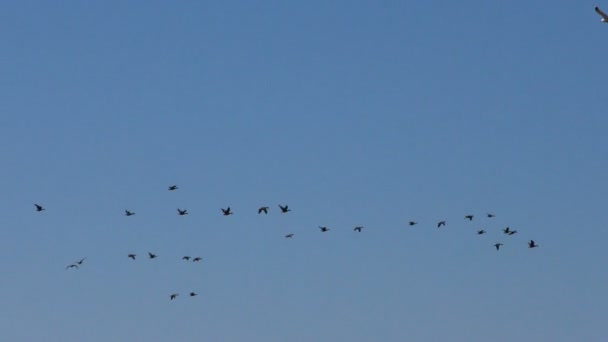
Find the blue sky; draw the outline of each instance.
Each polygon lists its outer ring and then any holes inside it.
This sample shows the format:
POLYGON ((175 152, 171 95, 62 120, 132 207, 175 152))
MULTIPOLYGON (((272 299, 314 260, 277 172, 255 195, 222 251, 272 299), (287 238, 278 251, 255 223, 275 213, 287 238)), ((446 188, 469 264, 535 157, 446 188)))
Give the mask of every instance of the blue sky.
POLYGON ((244 1, 204 2, 120 1, 56 3, 36 1, 4 2, 0 14, 0 155, 1 159, 0 238, 0 339, 11 341, 604 341, 608 336, 605 262, 607 137, 608 24, 601 24, 591 2, 556 1, 549 3, 517 1, 496 5, 481 0, 410 2, 397 1, 244 1), (63 270, 66 265, 87 256, 80 270, 63 270), (182 262, 182 255, 202 256, 202 263, 182 262), (256 209, 265 204, 272 208, 267 216, 257 215, 256 209), (224 218, 219 209, 230 205, 236 214, 224 218), (499 231, 508 225, 519 234, 507 237, 499 231), (288 204, 293 211, 280 215, 277 204, 288 204), (535 239, 541 248, 527 249, 527 240, 535 239), (37 214, 32 203, 43 204, 47 210, 37 214), (189 216, 177 216, 176 208, 188 208, 189 216), (434 227, 441 218, 448 221, 444 230, 434 227), (366 226, 361 234, 351 231, 356 225, 366 226), (319 233, 318 225, 329 226, 330 232, 319 233), (166 190, 172 183, 181 187, 173 193, 166 190), (476 229, 487 229, 488 235, 476 236, 476 229), (160 257, 148 261, 149 250, 160 257), (505 243, 498 253, 491 245, 505 243), (137 215, 124 217, 125 208, 137 215), (173 291, 182 295, 170 302, 173 291))

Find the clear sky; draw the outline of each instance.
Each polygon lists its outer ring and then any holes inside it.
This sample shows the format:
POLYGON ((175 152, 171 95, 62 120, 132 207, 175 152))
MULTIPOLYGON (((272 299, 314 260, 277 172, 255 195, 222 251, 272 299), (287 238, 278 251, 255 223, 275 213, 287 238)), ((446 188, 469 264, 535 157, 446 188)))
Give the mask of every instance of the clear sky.
POLYGON ((71 1, 5 1, 0 11, 0 229, 0 341, 279 341, 606 341, 608 337, 607 254, 603 246, 608 238, 606 210, 608 154, 608 27, 592 9, 596 4, 608 10, 608 1, 512 1, 499 4, 478 0, 455 1, 71 1), (181 261, 183 255, 202 256, 201 263, 181 261), (235 214, 224 218, 219 209, 230 205, 235 214), (519 233, 508 237, 500 230, 508 225, 519 233), (288 204, 293 211, 281 215, 277 204, 288 204), (86 257, 79 270, 64 267, 86 257), (262 204, 271 207, 268 215, 256 214, 262 204), (186 208, 190 215, 177 216, 176 208, 186 208), (36 213, 33 203, 42 204, 47 210, 36 213), (436 229, 438 220, 447 220, 446 228, 436 229), (159 258, 149 261, 146 252, 155 252, 159 258), (360 234, 351 229, 356 225, 366 226, 360 234), (497 241, 505 244, 498 253, 493 246, 497 241), (541 247, 526 248, 531 238, 541 247), (126 218, 125 208, 137 214, 126 218), (331 228, 322 234, 319 225, 331 228))

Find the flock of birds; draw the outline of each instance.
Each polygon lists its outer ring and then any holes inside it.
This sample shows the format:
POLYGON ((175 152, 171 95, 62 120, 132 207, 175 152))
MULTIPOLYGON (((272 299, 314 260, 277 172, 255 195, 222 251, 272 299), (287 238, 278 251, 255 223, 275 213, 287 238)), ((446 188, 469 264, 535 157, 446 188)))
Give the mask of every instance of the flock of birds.
MULTIPOLYGON (((86 257, 64 267, 66 270, 71 269, 78 269, 86 259, 86 257)), ((505 227, 502 231, 504 235, 511 236, 517 234, 518 230, 513 230, 509 227, 505 227)), ((202 261, 202 257, 183 256, 182 260, 187 261, 198 262, 202 261)), ((268 214, 270 207, 266 206, 262 206, 257 209, 257 214, 268 214)), ((220 208, 223 216, 233 215, 234 213, 230 207, 225 208, 220 208)), ((288 205, 279 205, 280 212, 284 214, 291 211, 288 205)), ((187 209, 176 208, 179 216, 189 215, 187 209)), ((36 211, 41 212, 47 210, 41 204, 34 204, 36 211)), ((540 246, 533 240, 528 241, 528 248, 536 248, 540 246)), ((446 227, 446 220, 439 220, 436 225, 437 228, 446 227)), ((360 234, 365 226, 355 226, 352 230, 360 234)), ((317 226, 322 233, 328 232, 331 230, 326 226, 317 226)), ((469 214, 464 216, 464 220, 473 221, 475 215, 469 214)), ((498 251, 505 244, 498 242, 492 246, 498 251)), ((129 210, 125 210, 125 216, 130 217, 137 213, 129 210)), ((157 255, 148 251, 148 259, 157 259, 157 255)), ((168 187, 169 192, 179 189, 177 185, 172 185, 168 187)), ((137 254, 131 253, 126 256, 132 260, 136 260, 137 254)), ((177 293, 173 293, 169 295, 171 301, 175 299, 180 295, 177 293)), ((483 229, 476 231, 477 235, 483 235, 488 232, 483 229)), ((418 221, 409 221, 407 225, 412 226, 418 225, 418 221)), ((289 233, 283 237, 290 239, 294 237, 294 233, 289 233)), ((496 217, 491 213, 487 213, 486 216, 489 219, 496 217)), ((189 292, 190 297, 198 296, 196 292, 189 292)))

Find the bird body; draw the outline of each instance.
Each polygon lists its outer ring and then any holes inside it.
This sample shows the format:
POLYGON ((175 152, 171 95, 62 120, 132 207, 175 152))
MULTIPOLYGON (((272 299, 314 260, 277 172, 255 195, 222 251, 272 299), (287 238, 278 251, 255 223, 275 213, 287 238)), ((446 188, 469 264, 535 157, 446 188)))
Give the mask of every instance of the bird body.
POLYGON ((169 186, 168 190, 171 191, 177 190, 178 188, 178 186, 176 185, 173 185, 169 186))
POLYGON ((361 232, 363 228, 363 226, 358 226, 354 228, 353 231, 356 231, 361 232))
POLYGON ((196 296, 198 295, 194 292, 191 292, 190 295, 192 297, 196 296))
POLYGON ((149 252, 148 255, 149 253, 149 258, 152 259, 156 258, 158 256, 154 254, 149 252))
POLYGON ((135 213, 128 210, 125 210, 125 214, 126 216, 130 216, 135 215, 135 213))
POLYGON ((81 265, 82 265, 83 261, 87 258, 86 257, 82 259, 81 260, 76 262, 76 264, 81 265))
POLYGON ((134 260, 136 260, 136 254, 128 254, 128 258, 130 258, 134 260))
POLYGON ((202 258, 200 257, 195 257, 193 260, 193 262, 197 262, 202 260, 202 258))
POLYGON ((415 225, 418 223, 415 221, 410 221, 409 224, 411 226, 415 225))
POLYGON ((290 211, 292 210, 288 209, 288 205, 283 206, 279 205, 278 205, 281 210, 282 213, 286 213, 290 211))
POLYGON ((330 230, 330 229, 324 226, 319 226, 319 228, 321 231, 322 232, 326 232, 330 230))
POLYGON ((178 208, 177 211, 178 211, 178 215, 183 216, 183 215, 187 215, 188 213, 186 209, 182 209, 184 210, 178 208))
POLYGON ((268 211, 269 207, 265 206, 261 207, 258 210, 258 214, 261 214, 263 212, 266 214, 268 214, 268 211))
POLYGON ((507 227, 502 230, 504 234, 509 234, 511 232, 509 227, 507 227))
POLYGON ((437 228, 441 228, 439 227, 444 226, 446 225, 446 221, 440 221, 439 223, 438 221, 437 228))
POLYGON ((476 234, 481 235, 486 233, 486 231, 484 230, 480 230, 476 232, 478 233, 476 234))
POLYGON ((534 240, 530 240, 528 243, 529 248, 535 248, 540 246, 536 244, 534 240))
POLYGON ((70 268, 74 268, 78 269, 79 268, 76 264, 72 264, 70 265, 69 265, 65 268, 66 270, 70 268))
POLYGON ((292 233, 285 235, 285 238, 291 238, 295 235, 292 233))
POLYGON ((469 221, 473 221, 472 220, 474 216, 475 215, 467 215, 466 214, 465 219, 469 219, 469 221))
POLYGON ((181 259, 184 260, 189 261, 191 257, 189 256, 185 256, 181 259))
POLYGON ((495 216, 495 215, 491 213, 487 213, 487 217, 490 218, 496 217, 495 216))
POLYGON ((506 234, 509 235, 513 235, 517 233, 517 230, 512 230, 514 231, 510 231, 506 234))
POLYGON ((497 251, 500 249, 500 246, 504 245, 501 243, 497 243, 494 245, 497 251))
POLYGON ((36 211, 40 212, 41 211, 45 210, 45 208, 38 204, 34 204, 36 208, 36 211))
POLYGON ((176 297, 180 294, 174 293, 176 294, 171 294, 170 296, 170 300, 172 300, 176 299, 176 297))
POLYGON ((595 6, 595 10, 601 17, 601 22, 606 23, 608 23, 608 14, 607 14, 600 9, 599 7, 595 6))
POLYGON ((233 214, 233 212, 231 212, 231 209, 232 208, 228 207, 225 209, 221 208, 222 211, 224 216, 227 216, 233 214))

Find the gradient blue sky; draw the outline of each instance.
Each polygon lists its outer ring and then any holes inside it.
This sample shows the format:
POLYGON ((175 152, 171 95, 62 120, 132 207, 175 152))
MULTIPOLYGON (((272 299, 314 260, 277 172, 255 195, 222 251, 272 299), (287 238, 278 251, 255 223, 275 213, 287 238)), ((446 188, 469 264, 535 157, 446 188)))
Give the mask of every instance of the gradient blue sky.
POLYGON ((5 1, 0 11, 0 190, 0 272, 0 340, 5 341, 477 341, 607 341, 608 304, 605 242, 608 237, 606 210, 608 148, 608 29, 588 1, 514 1, 497 4, 479 0, 456 1, 263 1, 116 1, 90 2, 5 1), (65 265, 87 256, 82 269, 65 271, 65 265), (202 264, 181 262, 182 255, 203 256, 202 264), (268 216, 257 216, 256 209, 263 204, 272 207, 268 216), (520 233, 506 238, 499 230, 508 225, 520 233), (219 208, 230 205, 236 214, 223 218, 219 208), (278 203, 289 204, 293 212, 278 214, 278 203), (532 237, 542 246, 530 251, 525 243, 532 237), (32 203, 42 203, 48 210, 37 214, 32 203), (177 216, 177 207, 189 209, 190 216, 177 216), (448 221, 444 230, 434 228, 440 218, 448 221), (491 245, 499 240, 506 245, 497 253, 491 245), (144 256, 149 250, 160 256, 152 262, 144 256), (366 226, 362 234, 352 232, 354 225, 366 226), (492 221, 482 217, 489 210, 497 215, 492 221), (327 225, 332 231, 320 234, 318 225, 327 225), (166 191, 169 184, 179 184, 178 192, 166 191), (474 234, 481 227, 489 231, 484 237, 474 234), (463 219, 468 213, 477 215, 472 223, 463 219), (138 253, 136 262, 126 258, 127 253, 138 253), (200 295, 193 299, 185 296, 191 289, 200 295), (169 302, 171 292, 183 295, 169 302), (137 213, 125 218, 125 208, 137 213))

